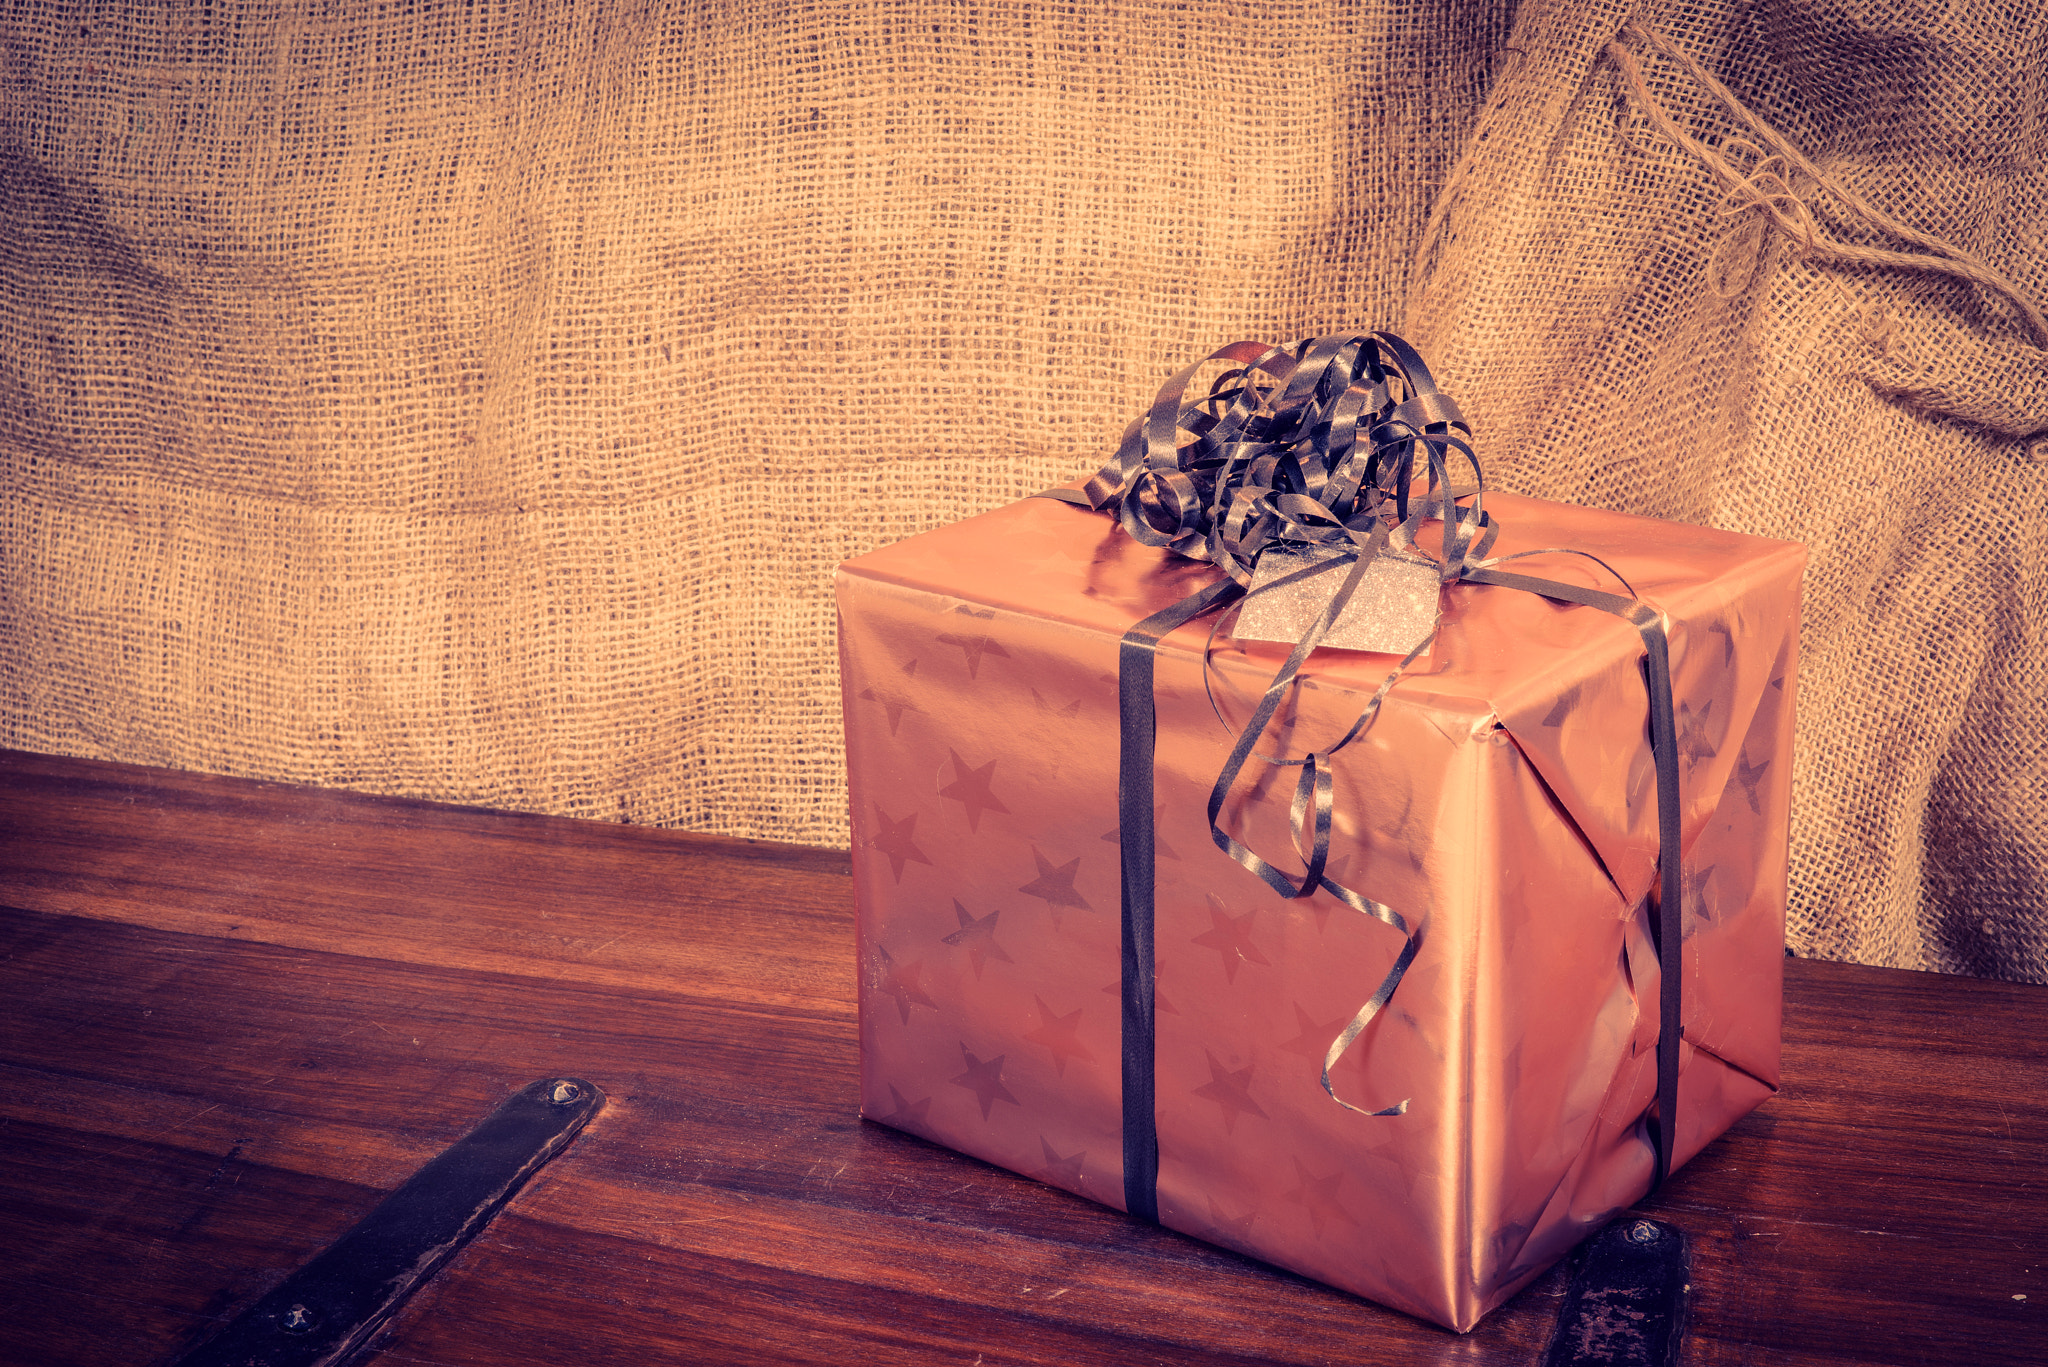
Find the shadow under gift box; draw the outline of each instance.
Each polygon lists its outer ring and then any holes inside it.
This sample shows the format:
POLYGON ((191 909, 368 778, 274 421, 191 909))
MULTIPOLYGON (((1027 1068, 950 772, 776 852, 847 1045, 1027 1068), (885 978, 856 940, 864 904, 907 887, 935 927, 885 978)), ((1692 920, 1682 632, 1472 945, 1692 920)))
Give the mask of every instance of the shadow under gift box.
MULTIPOLYGON (((1659 830, 1639 632, 1620 618, 1505 587, 1452 585, 1432 652, 1405 671, 1369 732, 1338 753, 1330 878, 1398 910, 1421 936, 1419 953, 1391 1002, 1331 1072, 1337 1095, 1369 1112, 1408 1100, 1406 1114, 1372 1117, 1340 1106, 1320 1086, 1323 1055, 1401 952, 1403 935, 1330 897, 1282 900, 1211 842, 1205 802, 1233 741, 1288 648, 1219 638, 1210 659, 1220 722, 1202 686, 1207 617, 1168 636, 1157 651, 1156 1090, 1160 1222, 1462 1332, 1649 1188, 1660 970, 1648 926, 1659 830)), ((860 952, 863 1115, 1120 1209, 1122 1205, 1117 646, 1134 623, 1214 580, 1220 572, 1132 542, 1110 517, 1035 498, 882 549, 841 566, 837 587, 860 952)), ((1684 1022, 1674 1167, 1771 1094, 1778 1083, 1783 927, 1801 545, 1492 494, 1501 554, 1563 546, 1601 557, 1668 618, 1683 811, 1684 1022)), ((1318 650, 1259 750, 1296 756, 1343 734, 1397 661, 1389 655, 1318 650)), ((1218 821, 1273 863, 1299 871, 1287 824, 1297 770, 1252 762, 1218 821)), ((1614 590, 1581 556, 1518 560, 1515 571, 1614 590)))

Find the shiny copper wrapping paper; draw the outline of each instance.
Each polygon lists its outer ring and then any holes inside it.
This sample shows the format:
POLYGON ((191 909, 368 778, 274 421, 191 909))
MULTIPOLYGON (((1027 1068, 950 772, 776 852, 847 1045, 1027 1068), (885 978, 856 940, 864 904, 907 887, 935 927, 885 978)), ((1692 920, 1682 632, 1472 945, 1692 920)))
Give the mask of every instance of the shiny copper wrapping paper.
MULTIPOLYGON (((1162 1223, 1462 1331, 1648 1188, 1653 1155, 1640 1120, 1654 1099, 1659 971, 1645 912, 1657 876, 1655 791, 1638 633, 1620 618, 1494 586, 1450 588, 1434 650, 1403 677, 1368 735, 1339 753, 1332 877, 1421 923, 1422 947, 1397 996, 1332 1073, 1340 1096, 1370 1110, 1410 1098, 1406 1115, 1372 1118, 1339 1107, 1319 1086, 1321 1057, 1400 952, 1402 936, 1329 898, 1283 901, 1214 847, 1203 808, 1232 740, 1205 698, 1200 668, 1207 618, 1168 636, 1157 655, 1157 1119, 1162 1223)), ((1132 543, 1107 517, 1041 498, 879 549, 840 568, 838 597, 860 946, 863 1115, 1121 1209, 1117 659, 1119 640, 1135 622, 1209 582, 1218 572, 1132 543)), ((1773 1092, 1778 1078, 1787 817, 1802 546, 1506 496, 1490 496, 1505 552, 1563 545, 1601 556, 1668 615, 1683 789, 1685 1018, 1677 1163, 1773 1092)), ((1390 655, 1321 650, 1274 730, 1295 753, 1343 733, 1395 662, 1390 655)), ((1253 764, 1222 821, 1274 863, 1293 868, 1286 820, 1295 772, 1253 764)), ((1239 725, 1288 651, 1222 637, 1213 657, 1218 701, 1239 725)), ((1514 570, 1610 588, 1583 559, 1519 560, 1514 570)))

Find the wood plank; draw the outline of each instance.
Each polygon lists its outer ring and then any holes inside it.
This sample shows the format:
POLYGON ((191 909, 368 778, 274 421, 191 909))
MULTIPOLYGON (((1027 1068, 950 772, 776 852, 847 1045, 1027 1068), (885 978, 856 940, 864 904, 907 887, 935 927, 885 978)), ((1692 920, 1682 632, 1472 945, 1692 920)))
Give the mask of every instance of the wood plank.
POLYGON ((77 762, 0 751, 0 876, 14 905, 227 938, 661 991, 683 984, 720 999, 831 1006, 845 1000, 842 955, 849 867, 841 853, 596 822, 583 822, 105 764, 72 778, 77 762), (730 938, 751 947, 745 960, 721 951, 730 938))
MULTIPOLYGON (((1543 1347, 1564 1281, 1553 1272, 1464 1339, 855 1118, 852 928, 843 854, 3 753, 0 757, 0 1223, 20 1252, 0 1282, 0 1360, 45 1363, 158 1361, 262 1293, 514 1089, 549 1072, 590 1076, 608 1091, 609 1109, 397 1321, 380 1361, 411 1364, 578 1362, 1273 1362, 1528 1363, 1543 1347)), ((2048 1361, 2048 1192, 2042 988, 1797 961, 1788 965, 1787 1091, 1703 1154, 1643 1209, 1687 1228, 1697 1248, 1690 1364, 2048 1361)))

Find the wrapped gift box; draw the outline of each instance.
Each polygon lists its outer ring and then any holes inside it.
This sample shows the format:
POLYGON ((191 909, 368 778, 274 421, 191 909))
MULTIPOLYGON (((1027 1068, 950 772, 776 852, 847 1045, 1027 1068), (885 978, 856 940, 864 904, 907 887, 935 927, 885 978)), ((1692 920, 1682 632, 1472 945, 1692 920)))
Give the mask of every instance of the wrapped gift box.
MULTIPOLYGON (((1204 807, 1234 737, 1288 649, 1219 637, 1208 649, 1217 714, 1203 686, 1206 618, 1169 635, 1156 651, 1156 1099, 1161 1223, 1462 1331, 1650 1187, 1660 976, 1648 928, 1659 842, 1640 635, 1620 618, 1496 585, 1452 584, 1432 651, 1406 671, 1368 733, 1336 755, 1331 877, 1399 910, 1421 945, 1395 996, 1330 1073, 1337 1095, 1368 1112, 1408 1101, 1404 1114, 1374 1117, 1337 1104, 1320 1084, 1325 1050, 1381 982, 1405 937, 1329 897, 1283 900, 1215 847, 1204 807)), ((1134 543, 1106 515, 1035 498, 882 549, 844 564, 837 581, 860 951, 863 1115, 1121 1209, 1118 643, 1136 622, 1219 577, 1216 569, 1134 543)), ((1682 797, 1683 1020, 1675 1165, 1776 1089, 1800 546, 1719 531, 1489 494, 1503 553, 1564 545, 1601 557, 1668 618, 1682 797)), ((1385 654, 1318 650, 1267 740, 1298 754, 1344 733, 1396 661, 1385 654)), ((1219 823, 1284 866, 1295 770, 1253 764, 1219 823)), ((1560 555, 1514 568, 1613 589, 1589 562, 1560 555)))

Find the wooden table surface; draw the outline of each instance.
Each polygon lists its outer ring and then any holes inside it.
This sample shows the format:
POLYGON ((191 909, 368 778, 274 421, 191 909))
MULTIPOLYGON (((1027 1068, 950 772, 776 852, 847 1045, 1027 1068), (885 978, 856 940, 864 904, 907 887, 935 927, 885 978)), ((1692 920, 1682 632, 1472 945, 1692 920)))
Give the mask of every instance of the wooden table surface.
MULTIPOLYGON (((398 1317, 376 1363, 397 1364, 912 1363, 1531 1363, 1541 1356, 1566 1280, 1554 1271, 1463 1338, 857 1119, 850 882, 844 854, 0 752, 0 1174, 0 1363, 143 1364, 170 1359, 304 1261, 516 1088, 551 1073, 588 1076, 608 1093, 608 1109, 398 1317)), ((1798 960, 1788 964, 1785 1088, 1639 1209, 1687 1229, 1696 1249, 1688 1364, 2048 1363, 2048 989, 1798 960)))

